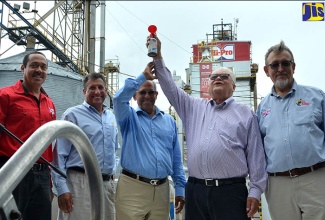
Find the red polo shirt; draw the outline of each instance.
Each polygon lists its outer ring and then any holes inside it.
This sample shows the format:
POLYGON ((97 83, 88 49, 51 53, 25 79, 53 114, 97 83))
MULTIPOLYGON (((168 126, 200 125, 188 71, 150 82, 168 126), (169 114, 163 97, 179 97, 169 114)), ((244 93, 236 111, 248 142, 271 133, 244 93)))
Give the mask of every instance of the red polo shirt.
MULTIPOLYGON (((8 130, 24 142, 41 126, 48 122, 56 119, 56 113, 54 104, 43 89, 42 87, 39 100, 26 89, 22 84, 22 80, 18 80, 14 85, 0 89, 0 123, 8 130)), ((11 157, 19 148, 22 145, 3 131, 0 134, 0 156, 4 156, 11 157)), ((52 147, 49 146, 42 156, 51 163, 52 160, 52 147)))

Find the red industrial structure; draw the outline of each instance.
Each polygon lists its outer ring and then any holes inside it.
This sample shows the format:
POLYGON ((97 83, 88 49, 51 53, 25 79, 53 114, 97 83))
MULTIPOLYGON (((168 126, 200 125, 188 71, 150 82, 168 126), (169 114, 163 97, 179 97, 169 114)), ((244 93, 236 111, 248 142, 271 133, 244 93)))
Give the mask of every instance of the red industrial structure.
POLYGON ((251 41, 237 41, 237 27, 238 19, 235 19, 235 23, 234 25, 230 23, 224 24, 222 20, 220 24, 213 25, 213 34, 206 34, 206 40, 199 40, 197 44, 192 44, 193 54, 189 68, 187 71, 187 82, 191 89, 191 94, 196 97, 210 98, 207 93, 208 83, 208 78, 212 71, 217 68, 223 66, 232 69, 237 78, 236 89, 234 96, 236 100, 245 104, 254 109, 256 109, 257 104, 256 89, 256 74, 258 70, 258 65, 252 62, 251 53, 251 41))

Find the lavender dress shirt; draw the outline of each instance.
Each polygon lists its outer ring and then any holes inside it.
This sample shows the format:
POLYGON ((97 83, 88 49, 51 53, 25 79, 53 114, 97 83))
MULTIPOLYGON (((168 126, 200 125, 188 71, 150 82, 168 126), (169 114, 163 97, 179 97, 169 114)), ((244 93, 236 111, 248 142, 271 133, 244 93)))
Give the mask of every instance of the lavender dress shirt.
POLYGON ((179 115, 183 123, 185 130, 188 151, 187 152, 189 176, 204 179, 212 178, 219 179, 237 177, 247 177, 249 174, 249 197, 260 199, 261 194, 265 191, 267 180, 266 164, 264 150, 259 129, 257 118, 254 113, 249 107, 237 102, 231 97, 224 102, 218 105, 214 100, 208 100, 201 98, 195 98, 189 95, 176 85, 169 70, 165 67, 164 60, 154 60, 156 74, 162 89, 164 93, 179 115))

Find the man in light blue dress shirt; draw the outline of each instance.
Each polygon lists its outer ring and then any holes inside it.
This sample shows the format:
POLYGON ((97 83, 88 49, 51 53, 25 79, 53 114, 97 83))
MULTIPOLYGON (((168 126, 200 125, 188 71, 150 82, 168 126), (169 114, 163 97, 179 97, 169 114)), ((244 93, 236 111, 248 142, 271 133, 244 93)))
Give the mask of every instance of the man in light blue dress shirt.
POLYGON ((121 165, 123 169, 118 181, 116 195, 116 214, 117 220, 165 220, 169 219, 170 195, 168 176, 172 177, 175 189, 175 203, 176 213, 180 213, 184 205, 184 189, 186 181, 178 139, 178 134, 176 124, 174 118, 170 115, 160 110, 155 104, 158 93, 154 81, 147 81, 145 78, 151 75, 152 63, 149 63, 142 74, 133 79, 129 78, 125 80, 125 85, 115 95, 113 99, 114 111, 121 130, 123 141, 121 159, 121 165), (129 102, 132 97, 137 101, 138 107, 135 109, 131 107, 129 102))
MULTIPOLYGON (((260 129, 264 142, 267 161, 267 170, 269 174, 269 183, 265 194, 268 204, 270 214, 273 220, 281 220, 285 219, 296 220, 316 220, 325 219, 325 143, 324 139, 325 123, 325 96, 322 90, 314 87, 301 85, 298 84, 293 77, 296 65, 292 51, 282 42, 269 48, 265 56, 265 63, 264 70, 266 74, 274 83, 270 93, 263 99, 259 105, 256 113, 259 120, 260 129)), ((309 73, 311 78, 313 73, 309 73)))
POLYGON ((214 70, 209 77, 208 86, 208 92, 212 98, 210 100, 192 97, 176 85, 170 72, 165 65, 161 52, 161 41, 155 36, 157 40, 158 54, 154 59, 154 67, 152 79, 157 77, 164 93, 179 115, 185 128, 189 176, 185 191, 186 202, 185 207, 185 220, 248 220, 257 212, 260 198, 266 187, 267 177, 264 150, 256 116, 250 108, 241 103, 235 101, 232 96, 236 86, 236 76, 229 68, 223 67, 214 70), (246 186, 246 178, 249 174, 249 191, 246 186))
MULTIPOLYGON (((115 198, 114 175, 116 168, 118 159, 116 156, 116 152, 119 146, 118 141, 118 130, 115 117, 111 110, 103 104, 107 94, 107 90, 105 80, 102 74, 97 73, 87 74, 83 82, 84 87, 83 91, 85 98, 83 104, 67 109, 62 116, 62 120, 70 121, 80 127, 88 137, 94 148, 102 174, 105 197, 105 220, 115 220, 115 198)), ((57 166, 60 170, 67 174, 67 180, 57 174, 52 172, 54 186, 57 192, 58 198, 59 212, 58 219, 63 220, 89 220, 91 217, 91 211, 89 187, 87 174, 85 172, 84 166, 78 152, 69 140, 62 138, 58 138, 54 150, 54 159, 53 164, 57 166)))

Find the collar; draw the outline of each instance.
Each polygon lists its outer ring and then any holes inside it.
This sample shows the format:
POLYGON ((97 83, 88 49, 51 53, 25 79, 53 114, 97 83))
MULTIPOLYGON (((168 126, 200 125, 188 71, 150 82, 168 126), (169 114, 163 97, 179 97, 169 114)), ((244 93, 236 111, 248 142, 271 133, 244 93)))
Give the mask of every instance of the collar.
POLYGON ((207 103, 207 104, 211 104, 211 106, 215 106, 216 109, 224 109, 228 107, 229 105, 235 101, 232 95, 231 97, 230 97, 223 102, 219 104, 218 104, 211 98, 207 103))
MULTIPOLYGON (((156 112, 155 115, 160 114, 165 114, 165 112, 161 110, 155 105, 156 112)), ((137 106, 135 110, 136 110, 136 113, 140 113, 141 112, 147 114, 147 113, 138 106, 137 106)))
MULTIPOLYGON (((93 109, 97 111, 97 109, 96 109, 92 106, 90 105, 84 100, 83 104, 81 104, 87 108, 93 109)), ((106 110, 110 109, 104 104, 103 105, 103 113, 106 114, 106 110)))
MULTIPOLYGON (((23 80, 18 80, 14 86, 14 89, 16 93, 19 93, 30 94, 29 90, 22 84, 23 82, 23 80)), ((44 89, 43 88, 42 86, 40 89, 40 92, 47 96, 48 96, 44 89)))

